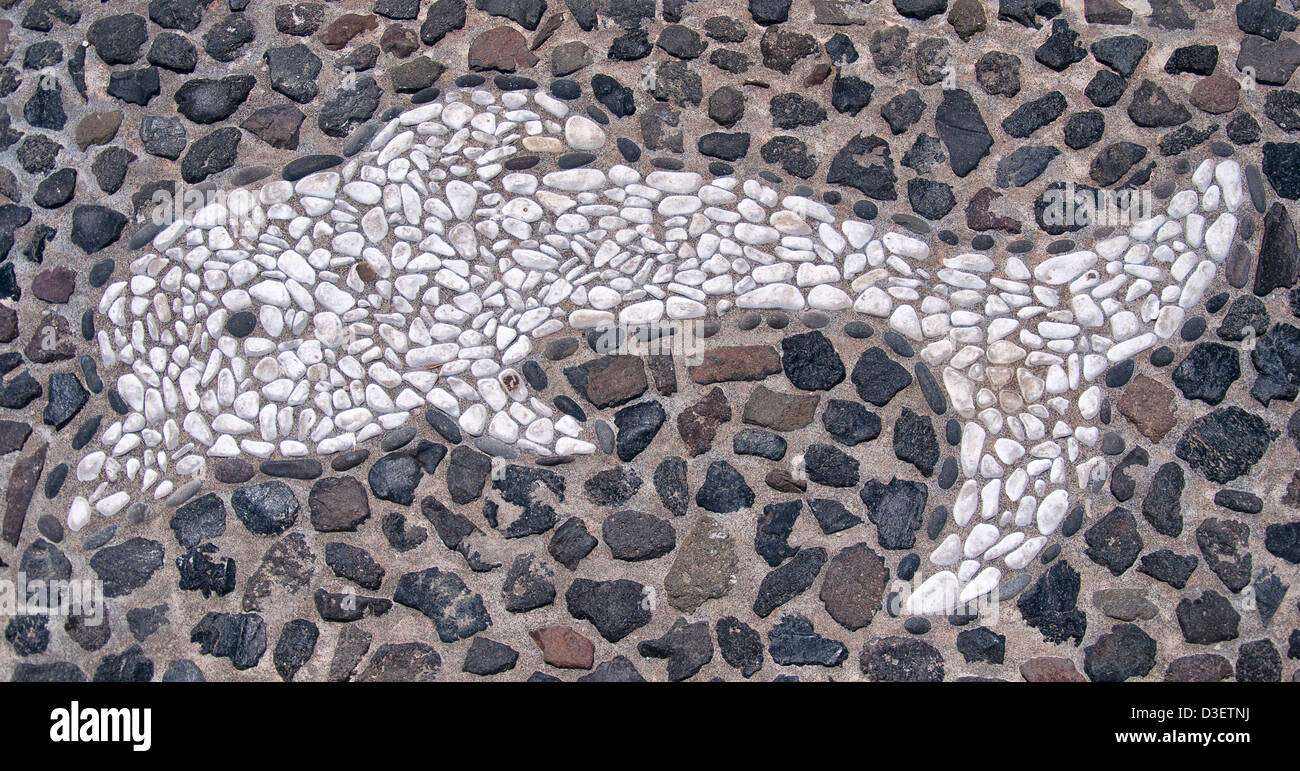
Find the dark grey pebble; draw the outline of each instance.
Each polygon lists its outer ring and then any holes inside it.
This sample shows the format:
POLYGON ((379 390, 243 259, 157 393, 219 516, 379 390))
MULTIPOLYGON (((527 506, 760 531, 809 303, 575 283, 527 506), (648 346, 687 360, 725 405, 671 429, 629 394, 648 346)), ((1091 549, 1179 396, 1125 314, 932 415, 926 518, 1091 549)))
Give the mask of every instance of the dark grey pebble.
POLYGON ((814 329, 821 329, 826 327, 830 321, 828 314, 820 311, 809 311, 802 314, 801 321, 807 328, 814 329))
POLYGON ((640 160, 642 149, 633 141, 625 137, 619 137, 616 143, 617 148, 627 163, 635 163, 640 160))
POLYGON ((459 444, 462 440, 462 434, 456 421, 444 412, 434 409, 429 409, 425 411, 425 419, 433 429, 447 441, 454 444, 459 444))
POLYGON ((381 449, 385 452, 390 452, 398 449, 406 445, 415 437, 416 433, 415 427, 410 425, 406 425, 391 432, 382 438, 380 445, 381 449))
POLYGON ((1135 364, 1132 359, 1127 359, 1110 367, 1107 371, 1105 377, 1105 382, 1108 387, 1113 388, 1119 388, 1127 384, 1131 378, 1134 372, 1135 364))
POLYGON ((1259 497, 1247 491, 1222 489, 1215 494, 1214 501, 1218 505, 1233 511, 1249 514, 1257 514, 1262 511, 1263 503, 1259 497))
POLYGON ((111 524, 91 534, 83 542, 83 550, 95 550, 105 545, 111 541, 116 534, 117 530, 117 524, 111 524))
POLYGON ((521 367, 522 374, 530 387, 538 391, 545 391, 549 384, 549 379, 544 369, 534 360, 531 359, 524 362, 521 367))
POLYGON ((1112 456, 1117 456, 1123 454, 1126 448, 1126 442, 1120 435, 1114 432, 1108 432, 1102 437, 1101 444, 1101 449, 1104 454, 1112 456))
POLYGON ((51 515, 47 514, 41 516, 37 522, 37 528, 41 535, 50 541, 57 544, 61 542, 65 536, 65 531, 63 526, 59 519, 51 515))
POLYGON ((493 437, 487 436, 483 436, 475 440, 475 447, 485 453, 510 460, 518 458, 518 451, 513 447, 493 437))
POLYGON ((84 448, 97 433, 102 420, 102 416, 98 415, 89 419, 83 423, 74 436, 72 443, 72 449, 77 450, 84 448))
POLYGON ((949 456, 943 460, 940 466, 937 481, 938 486, 943 490, 947 490, 951 488, 955 482, 958 474, 958 465, 957 460, 953 457, 949 456))
POLYGON ((544 350, 544 354, 547 359, 551 361, 557 361, 562 360, 573 354, 579 346, 579 342, 577 338, 571 337, 567 337, 548 342, 544 350))
POLYGON ((54 499, 59 493, 69 473, 69 466, 65 463, 61 463, 52 469, 50 473, 46 478, 44 485, 44 493, 46 498, 50 500, 54 499))
POLYGON ((571 398, 565 395, 557 395, 553 401, 554 406, 564 413, 573 417, 580 422, 584 422, 588 419, 585 412, 578 403, 571 398))
POLYGON ((94 358, 84 354, 80 359, 80 365, 85 382, 86 387, 93 393, 97 394, 102 392, 104 386, 103 382, 98 373, 96 363, 94 358))
POLYGON ((297 459, 271 460, 261 462, 260 471, 267 476, 305 480, 315 479, 323 475, 323 468, 319 461, 311 458, 301 458, 297 459))
POLYGON ((861 321, 852 321, 845 324, 844 329, 845 334, 854 339, 865 339, 870 337, 875 333, 870 325, 861 321))
POLYGON ((360 465, 366 461, 370 455, 370 451, 365 449, 355 449, 334 456, 331 460, 331 469, 337 472, 347 471, 360 465))
POLYGON ((1181 329, 1181 336, 1184 341, 1191 342, 1197 340, 1204 334, 1207 324, 1204 317, 1198 315, 1190 318, 1185 321, 1181 329))
POLYGON ((909 358, 915 356, 915 351, 911 344, 900 334, 893 329, 884 331, 883 338, 886 343, 897 355, 909 358))
POLYGON ((948 420, 945 426, 945 436, 946 440, 950 446, 956 446, 960 443, 962 435, 962 428, 961 424, 957 419, 953 418, 948 420))
POLYGON ((904 623, 904 629, 911 634, 916 635, 923 635, 931 631, 932 624, 927 618, 920 616, 914 616, 907 619, 904 623))
POLYGON ((343 158, 337 155, 327 154, 315 154, 296 158, 285 165, 282 171, 282 178, 287 181, 295 182, 313 173, 335 167, 342 163, 343 158))

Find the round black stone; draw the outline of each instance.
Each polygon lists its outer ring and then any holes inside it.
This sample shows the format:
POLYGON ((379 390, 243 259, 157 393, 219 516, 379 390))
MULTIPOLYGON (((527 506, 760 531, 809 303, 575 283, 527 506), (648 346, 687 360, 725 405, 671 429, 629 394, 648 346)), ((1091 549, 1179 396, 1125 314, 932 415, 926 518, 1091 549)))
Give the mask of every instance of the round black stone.
POLYGON ((1105 381, 1107 386, 1111 388, 1118 388, 1127 384, 1131 378, 1134 372, 1135 364, 1132 359, 1127 359, 1107 369, 1105 381))
POLYGON ((250 311, 240 311, 230 316, 227 321, 226 326, 226 331, 233 336, 237 338, 243 338, 251 334, 256 327, 257 323, 257 315, 250 311))
POLYGON ((573 80, 562 78, 552 82, 550 89, 552 95, 558 99, 567 100, 574 100, 580 98, 582 93, 581 86, 573 80))
POLYGON ((1181 329, 1181 336, 1183 340, 1189 342, 1197 340, 1204 334, 1207 325, 1204 317, 1200 316, 1193 316, 1185 321, 1181 329))
POLYGON ((852 321, 844 325, 844 330, 845 334, 854 339, 865 339, 870 337, 875 333, 870 325, 861 321, 852 321))
POLYGON ((972 248, 979 250, 986 250, 992 248, 995 244, 994 240, 990 235, 984 234, 979 234, 973 238, 971 242, 972 248))
POLYGON ((932 628, 932 624, 927 618, 920 616, 914 616, 907 619, 904 623, 904 629, 911 634, 916 635, 923 635, 929 632, 932 628))
POLYGON ((1173 362, 1175 354, 1173 350, 1167 346, 1161 346, 1152 352, 1150 359, 1153 366, 1160 367, 1167 366, 1173 362))
POLYGON ((855 216, 865 220, 874 220, 878 215, 878 207, 871 201, 864 199, 854 202, 853 209, 855 216))

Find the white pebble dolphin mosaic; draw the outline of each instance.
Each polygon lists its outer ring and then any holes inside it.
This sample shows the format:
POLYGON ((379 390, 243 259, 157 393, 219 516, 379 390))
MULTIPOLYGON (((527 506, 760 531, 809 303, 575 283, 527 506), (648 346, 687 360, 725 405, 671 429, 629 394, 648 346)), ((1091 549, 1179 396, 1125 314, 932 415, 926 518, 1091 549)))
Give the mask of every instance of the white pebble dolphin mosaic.
POLYGON ((1096 380, 1108 368, 1170 338, 1212 282, 1232 243, 1243 194, 1241 168, 1233 160, 1206 160, 1163 212, 1085 249, 1044 259, 1032 267, 1013 255, 1000 264, 980 253, 936 255, 924 240, 836 216, 816 200, 780 194, 763 182, 669 170, 643 175, 626 166, 566 169, 539 175, 507 170, 502 163, 517 152, 599 151, 607 141, 602 127, 546 93, 454 91, 394 118, 339 169, 237 191, 157 233, 150 252, 131 262, 131 278, 107 285, 100 302, 99 358, 131 412, 105 428, 74 471, 79 481, 99 484, 93 496, 76 498, 66 520, 73 531, 86 526, 93 512, 111 517, 140 494, 164 500, 181 480, 202 476, 210 459, 237 456, 289 458, 339 453, 404 424, 429 406, 447 412, 469 436, 488 436, 536 455, 593 453, 580 423, 532 396, 515 369, 543 340, 564 330, 721 316, 734 308, 855 312, 880 319, 916 344, 964 422, 959 452, 962 481, 950 516, 957 528, 928 556, 936 571, 907 601, 910 612, 943 595, 971 601, 998 586, 1004 567, 1020 571, 1034 559, 1071 508, 1070 491, 1108 477, 1105 457, 1093 455, 1104 394, 1096 380), (239 340, 225 329, 231 314, 254 312, 260 330, 239 340))

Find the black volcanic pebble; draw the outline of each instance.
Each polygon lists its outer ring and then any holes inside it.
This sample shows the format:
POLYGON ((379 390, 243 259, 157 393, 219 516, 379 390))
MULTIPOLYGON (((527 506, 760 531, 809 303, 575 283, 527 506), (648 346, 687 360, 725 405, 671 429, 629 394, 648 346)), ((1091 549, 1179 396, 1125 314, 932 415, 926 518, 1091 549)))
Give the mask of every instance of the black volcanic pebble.
POLYGON ((781 460, 785 455, 787 448, 787 441, 776 433, 754 428, 748 428, 740 431, 733 438, 733 452, 738 455, 751 455, 765 458, 771 460, 781 460))
POLYGON ((1247 491, 1225 489, 1221 489, 1214 496, 1215 504, 1234 511, 1250 514, 1257 514, 1262 511, 1263 503, 1259 497, 1247 491))
POLYGON ((1224 398, 1229 387, 1241 374, 1238 350, 1219 343, 1198 343, 1173 372, 1173 382, 1182 392, 1185 398, 1202 400, 1212 405, 1217 404, 1224 398))
POLYGON ((868 410, 860 403, 846 400, 832 399, 827 404, 822 416, 822 422, 828 433, 838 442, 851 446, 874 439, 880 434, 882 426, 879 416, 868 410))

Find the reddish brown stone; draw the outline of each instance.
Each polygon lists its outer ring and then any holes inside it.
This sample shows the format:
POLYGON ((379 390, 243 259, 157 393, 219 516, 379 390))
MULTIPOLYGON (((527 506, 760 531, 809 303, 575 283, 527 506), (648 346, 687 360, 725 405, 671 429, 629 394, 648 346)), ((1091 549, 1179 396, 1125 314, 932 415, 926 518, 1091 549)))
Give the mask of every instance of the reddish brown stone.
POLYGON ((585 362, 581 365, 564 369, 564 373, 573 388, 595 406, 599 408, 618 406, 642 395, 649 386, 642 362, 637 356, 604 356, 585 362))
POLYGON ((1077 670, 1073 662, 1069 659, 1057 657, 1037 657, 1023 663, 1020 667, 1021 676, 1028 682, 1086 682, 1086 678, 1077 670))
POLYGON ((763 426, 778 431, 790 431, 805 427, 811 423, 820 398, 819 394, 787 394, 774 391, 760 384, 751 395, 744 408, 743 421, 748 424, 763 426))
POLYGON ((955 0, 950 9, 947 20, 954 30, 963 41, 967 41, 976 34, 986 29, 986 19, 983 7, 979 0, 955 0))
POLYGON ((42 444, 32 455, 22 458, 15 462, 10 473, 7 487, 4 492, 5 511, 0 530, 0 536, 11 545, 15 547, 19 543, 28 509, 45 464, 49 444, 42 444))
POLYGON ((532 39, 529 44, 529 49, 534 51, 541 47, 561 26, 565 18, 565 14, 561 12, 555 12, 546 17, 539 26, 532 39))
POLYGON ((541 651, 545 662, 558 668, 581 669, 591 669, 594 663, 594 644, 587 638, 569 627, 553 626, 531 631, 530 635, 541 651))
POLYGON ((84 150, 90 146, 107 144, 115 137, 122 122, 122 112, 117 110, 89 113, 82 118, 75 129, 75 140, 80 150, 84 150))
POLYGON ((795 493, 801 493, 807 491, 807 482, 795 479, 785 467, 779 467, 767 473, 764 481, 769 487, 780 492, 795 493))
POLYGON ((320 34, 318 39, 325 48, 332 50, 338 50, 344 47, 355 37, 365 31, 370 31, 378 28, 378 21, 376 16, 372 14, 367 15, 348 13, 341 16, 327 26, 320 34))
POLYGON ((368 497, 364 486, 351 476, 320 478, 313 485, 307 498, 313 527, 320 532, 332 532, 353 531, 371 515, 368 497))
POLYGON ((883 559, 865 543, 859 543, 842 549, 827 565, 819 596, 831 617, 847 629, 853 631, 867 626, 881 606, 885 587, 889 583, 890 572, 883 559))
POLYGON ((710 450, 719 425, 731 419, 732 413, 726 397, 721 388, 715 386, 698 402, 682 411, 677 418, 677 426, 682 439, 694 457, 700 455, 710 450))
POLYGON ((384 52, 391 53, 400 58, 406 58, 420 48, 418 38, 412 30, 397 24, 392 24, 386 28, 380 40, 380 47, 384 52))
POLYGON ((63 267, 46 269, 35 275, 32 280, 31 287, 33 294, 39 299, 49 303, 60 304, 66 303, 75 289, 76 279, 76 273, 70 269, 63 267))
POLYGON ((473 41, 468 52, 468 63, 471 70, 496 70, 507 73, 533 66, 539 60, 529 51, 525 38, 515 28, 503 26, 482 32, 473 41))
POLYGON ((827 63, 823 62, 814 66, 804 80, 804 85, 809 87, 818 85, 824 82, 829 76, 831 72, 831 66, 827 63))
POLYGON ((1217 73, 1197 80, 1191 91, 1189 101, 1196 107, 1204 112, 1215 115, 1230 112, 1237 107, 1240 95, 1240 84, 1232 78, 1222 73, 1217 73))
POLYGON ((1117 403, 1118 411, 1135 425, 1142 434, 1153 441, 1159 442, 1176 425, 1176 418, 1172 406, 1174 394, 1170 388, 1145 375, 1137 375, 1125 389, 1117 403))
POLYGON ((760 380, 781 371, 781 362, 775 348, 770 345, 750 345, 748 346, 732 346, 715 348, 705 352, 702 364, 688 368, 688 374, 695 383, 705 385, 719 382, 760 380))
POLYGON ((55 313, 50 313, 43 317, 24 350, 25 356, 32 362, 43 364, 70 359, 76 354, 78 345, 70 323, 62 316, 55 313))
POLYGON ((1021 230, 1021 223, 1016 219, 995 214, 990 207, 994 201, 1003 196, 991 188, 983 187, 970 200, 965 210, 967 225, 971 230, 980 231, 999 230, 1013 234, 1019 234, 1021 230))

